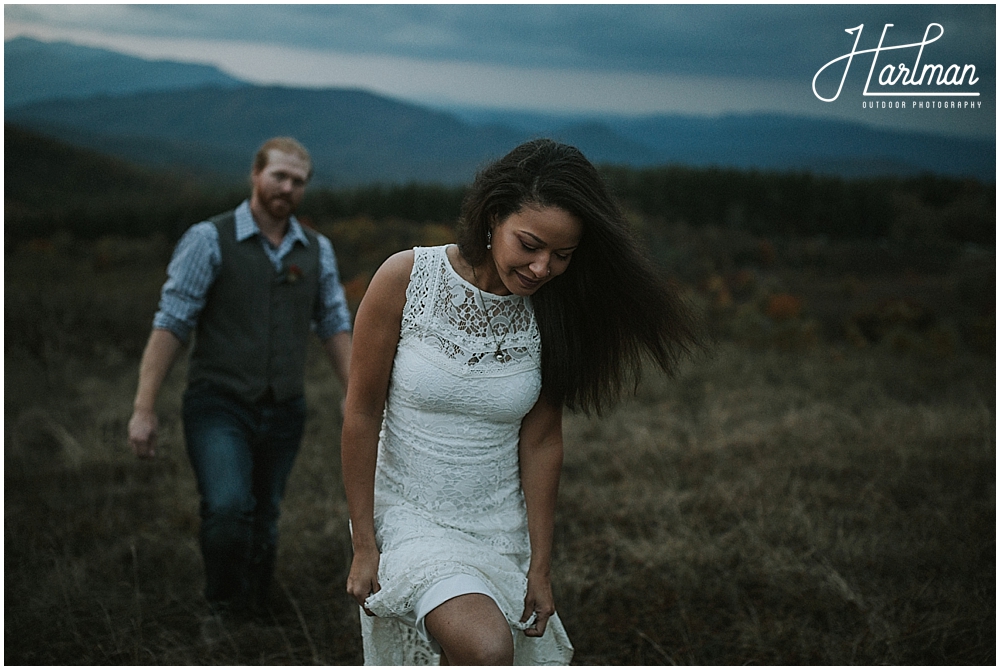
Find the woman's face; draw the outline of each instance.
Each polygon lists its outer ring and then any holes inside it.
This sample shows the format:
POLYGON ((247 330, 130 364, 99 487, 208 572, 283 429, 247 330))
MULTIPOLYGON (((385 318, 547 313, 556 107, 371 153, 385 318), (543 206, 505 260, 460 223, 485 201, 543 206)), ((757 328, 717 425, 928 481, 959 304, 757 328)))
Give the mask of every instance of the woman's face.
POLYGON ((509 216, 492 229, 492 257, 501 281, 510 293, 522 296, 529 296, 535 293, 542 285, 565 272, 582 236, 582 224, 575 216, 558 207, 524 205, 521 210, 509 216))

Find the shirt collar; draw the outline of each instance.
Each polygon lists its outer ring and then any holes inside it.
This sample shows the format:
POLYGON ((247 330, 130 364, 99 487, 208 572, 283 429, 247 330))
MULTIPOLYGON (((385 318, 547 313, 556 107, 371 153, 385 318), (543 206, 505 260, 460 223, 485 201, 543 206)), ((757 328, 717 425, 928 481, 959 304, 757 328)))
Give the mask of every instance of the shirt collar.
MULTIPOLYGON (((251 212, 249 200, 245 200, 235 209, 235 234, 238 242, 260 234, 260 230, 251 212)), ((297 219, 292 214, 289 224, 289 228, 286 234, 286 238, 290 238, 292 242, 300 242, 305 246, 309 246, 309 241, 297 219)))

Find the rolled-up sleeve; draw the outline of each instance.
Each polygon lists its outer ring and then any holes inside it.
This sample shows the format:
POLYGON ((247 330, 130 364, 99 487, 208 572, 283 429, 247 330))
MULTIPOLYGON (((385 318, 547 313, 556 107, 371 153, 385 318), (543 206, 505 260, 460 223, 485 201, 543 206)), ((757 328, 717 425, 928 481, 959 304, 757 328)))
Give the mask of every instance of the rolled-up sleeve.
POLYGON ((319 295, 314 316, 315 329, 319 339, 324 340, 340 332, 351 330, 351 319, 344 290, 340 280, 339 272, 333 249, 329 239, 323 236, 319 236, 320 254, 320 280, 319 295))
POLYGON ((177 244, 167 270, 168 277, 162 289, 159 307, 153 321, 153 327, 169 330, 183 343, 187 342, 192 331, 196 326, 198 318, 205 305, 208 291, 217 276, 221 261, 221 254, 216 226, 209 222, 203 222, 190 227, 177 244))

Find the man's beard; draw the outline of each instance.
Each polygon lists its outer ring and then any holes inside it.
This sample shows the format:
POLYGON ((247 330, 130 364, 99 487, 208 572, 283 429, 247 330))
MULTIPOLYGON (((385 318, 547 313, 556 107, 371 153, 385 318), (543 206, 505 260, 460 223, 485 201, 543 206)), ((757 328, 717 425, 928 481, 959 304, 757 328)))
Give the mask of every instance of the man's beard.
POLYGON ((279 218, 284 218, 290 216, 296 209, 294 202, 286 198, 279 196, 275 196, 264 201, 265 208, 272 217, 279 218))

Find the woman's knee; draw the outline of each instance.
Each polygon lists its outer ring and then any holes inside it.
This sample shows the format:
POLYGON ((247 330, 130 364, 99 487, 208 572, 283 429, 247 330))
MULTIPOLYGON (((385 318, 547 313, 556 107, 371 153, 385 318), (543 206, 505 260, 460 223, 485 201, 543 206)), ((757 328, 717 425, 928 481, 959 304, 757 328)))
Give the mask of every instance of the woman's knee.
POLYGON ((510 625, 491 597, 480 594, 467 594, 447 601, 427 614, 425 621, 428 631, 441 646, 449 664, 454 665, 512 665, 514 650, 510 625))
POLYGON ((485 635, 478 634, 462 640, 451 640, 448 646, 442 645, 443 653, 447 660, 449 665, 491 666, 513 665, 513 638, 512 637, 508 628, 499 635, 485 635))

